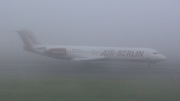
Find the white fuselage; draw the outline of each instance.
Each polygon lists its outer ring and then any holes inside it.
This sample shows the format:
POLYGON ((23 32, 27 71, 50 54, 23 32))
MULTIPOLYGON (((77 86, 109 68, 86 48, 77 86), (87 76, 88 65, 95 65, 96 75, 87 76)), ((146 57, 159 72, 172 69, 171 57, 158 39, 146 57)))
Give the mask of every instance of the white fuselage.
POLYGON ((108 47, 101 47, 75 46, 61 46, 56 45, 52 46, 40 46, 34 47, 34 48, 36 52, 37 53, 48 56, 53 58, 69 60, 87 60, 91 61, 95 60, 106 61, 122 61, 133 62, 145 62, 154 63, 163 61, 167 58, 166 57, 158 53, 156 50, 147 48, 134 48, 108 47))
POLYGON ((50 57, 58 59, 70 60, 79 61, 118 61, 137 62, 143 62, 154 63, 163 61, 167 58, 166 57, 158 53, 156 50, 147 48, 135 48, 117 47, 101 47, 83 46, 69 46, 53 45, 49 45, 43 44, 37 40, 37 39, 33 34, 31 31, 27 30, 18 30, 20 31, 16 31, 19 35, 24 43, 24 49, 27 51, 31 52, 36 53, 50 57))

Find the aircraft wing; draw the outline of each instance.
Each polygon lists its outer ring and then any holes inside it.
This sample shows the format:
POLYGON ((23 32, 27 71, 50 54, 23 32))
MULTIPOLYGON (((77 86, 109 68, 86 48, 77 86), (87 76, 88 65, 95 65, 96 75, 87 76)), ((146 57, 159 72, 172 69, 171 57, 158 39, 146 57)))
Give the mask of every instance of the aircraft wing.
POLYGON ((104 59, 104 57, 100 56, 96 56, 92 57, 78 57, 71 60, 78 61, 91 61, 104 59))

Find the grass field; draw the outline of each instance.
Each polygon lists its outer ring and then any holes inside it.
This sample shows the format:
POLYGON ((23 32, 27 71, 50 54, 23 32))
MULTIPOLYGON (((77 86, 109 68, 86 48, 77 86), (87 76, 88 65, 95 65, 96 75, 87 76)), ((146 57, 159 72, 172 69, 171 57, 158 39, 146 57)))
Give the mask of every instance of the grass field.
POLYGON ((87 78, 65 77, 12 77, 0 77, 0 101, 121 101, 175 101, 179 101, 180 99, 180 81, 176 80, 158 79, 114 79, 92 78, 87 78))

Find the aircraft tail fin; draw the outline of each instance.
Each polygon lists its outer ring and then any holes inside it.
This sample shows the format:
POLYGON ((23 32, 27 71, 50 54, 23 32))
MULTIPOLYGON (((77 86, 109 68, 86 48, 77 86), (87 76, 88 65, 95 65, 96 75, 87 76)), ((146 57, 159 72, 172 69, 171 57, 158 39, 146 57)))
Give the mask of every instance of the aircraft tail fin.
POLYGON ((38 53, 38 52, 35 48, 35 47, 43 45, 44 44, 41 44, 31 31, 27 30, 18 30, 20 31, 15 31, 18 33, 22 40, 25 45, 23 48, 24 48, 24 50, 31 52, 33 52, 38 53))
POLYGON ((16 31, 19 35, 24 43, 26 47, 30 47, 38 45, 42 45, 41 44, 31 31, 27 30, 18 30, 20 31, 16 31))

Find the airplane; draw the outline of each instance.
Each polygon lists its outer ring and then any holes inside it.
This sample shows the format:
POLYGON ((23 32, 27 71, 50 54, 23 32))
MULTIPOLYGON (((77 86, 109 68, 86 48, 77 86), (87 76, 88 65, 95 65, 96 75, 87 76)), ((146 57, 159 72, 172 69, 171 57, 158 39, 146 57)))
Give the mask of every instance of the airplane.
POLYGON ((35 53, 53 58, 58 59, 64 60, 79 61, 88 61, 86 62, 93 61, 109 61, 128 62, 140 62, 144 63, 144 62, 148 63, 148 67, 150 67, 151 64, 155 64, 155 63, 164 61, 167 58, 163 55, 158 53, 158 51, 153 49, 147 48, 138 48, 118 47, 104 47, 84 46, 76 46, 56 45, 49 45, 41 43, 34 35, 31 31, 27 30, 19 30, 15 32, 17 32, 21 38, 24 44, 24 50, 30 52, 35 53))

